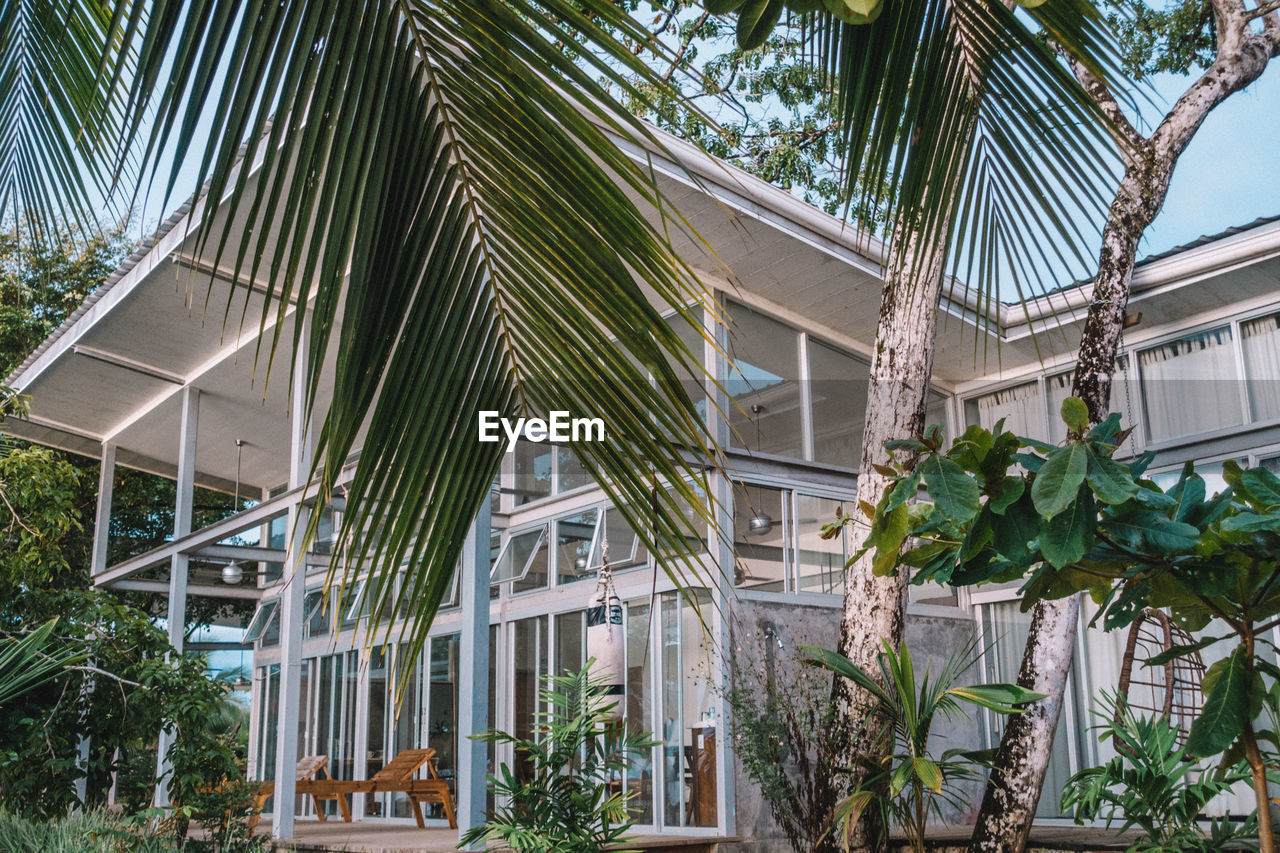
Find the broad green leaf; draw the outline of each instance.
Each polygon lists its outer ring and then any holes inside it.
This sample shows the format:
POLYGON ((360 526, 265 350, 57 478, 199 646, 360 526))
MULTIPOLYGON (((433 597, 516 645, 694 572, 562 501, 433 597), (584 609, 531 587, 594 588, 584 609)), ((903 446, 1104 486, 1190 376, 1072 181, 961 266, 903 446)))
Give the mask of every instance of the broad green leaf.
POLYGON ((1265 515, 1248 512, 1243 512, 1225 519, 1220 526, 1226 530, 1245 532, 1272 531, 1280 531, 1280 512, 1273 512, 1265 515))
POLYGON ((871 675, 844 656, 830 650, 811 645, 802 644, 797 647, 804 656, 805 663, 822 667, 853 682, 874 695, 879 701, 891 703, 892 699, 871 675))
POLYGON ((943 775, 941 770, 935 762, 925 757, 914 757, 912 761, 915 773, 925 787, 936 793, 941 793, 943 782, 943 775))
POLYGON ((1088 444, 1088 456, 1087 481, 1100 502, 1113 505, 1123 503, 1136 495, 1138 491, 1138 487, 1127 468, 1100 452, 1088 444))
POLYGON ((979 510, 981 493, 978 483, 954 461, 937 453, 926 456, 919 466, 928 494, 942 513, 951 520, 963 523, 973 518, 979 510))
POLYGON ((988 506, 992 512, 998 515, 1003 514, 1007 508, 1021 497, 1025 489, 1026 482, 1024 478, 1017 476, 1003 477, 995 486, 988 486, 988 506))
POLYGON ((1205 758, 1223 751, 1239 736, 1247 719, 1250 689, 1247 654, 1243 648, 1237 648, 1228 659, 1218 662, 1206 673, 1203 683, 1205 694, 1204 704, 1200 716, 1192 723, 1186 750, 1198 757, 1205 758))
POLYGON ((737 26, 737 43, 742 50, 752 50, 762 45, 773 30, 784 7, 783 0, 746 0, 740 10, 737 26))
POLYGON ((1221 641, 1222 637, 1205 637, 1194 643, 1183 645, 1176 645, 1163 652, 1152 657, 1143 664, 1147 667, 1153 667, 1162 666, 1166 663, 1199 651, 1221 641))
POLYGON ((921 473, 918 467, 912 473, 898 480, 889 490, 884 507, 885 511, 892 510, 916 497, 921 479, 921 473))
POLYGON ((873 572, 876 576, 883 577, 892 574, 896 566, 901 548, 908 535, 908 511, 905 504, 900 504, 884 516, 877 543, 877 550, 873 566, 873 572))
POLYGON ((1048 454, 1045 463, 1036 474, 1032 485, 1031 494, 1037 510, 1049 520, 1068 507, 1075 499, 1085 478, 1087 470, 1087 451, 1085 446, 1077 441, 1060 448, 1056 448, 1048 454))
POLYGON ((713 15, 722 15, 732 12, 742 6, 746 0, 706 0, 703 4, 705 9, 713 15))
POLYGON ((1045 521, 1039 539, 1041 551, 1047 561, 1057 568, 1063 568, 1081 560, 1093 544, 1097 515, 1095 504, 1092 494, 1087 487, 1081 487, 1075 501, 1069 504, 1066 510, 1045 521))
POLYGON ((976 705, 1000 713, 1014 713, 1020 710, 1021 706, 1046 698, 1045 694, 1041 694, 1012 683, 988 683, 984 684, 954 687, 946 691, 952 695, 976 705))
POLYGON ((1280 478, 1265 468, 1259 467, 1244 469, 1240 477, 1240 486, 1252 500, 1256 502, 1262 507, 1268 509, 1280 507, 1280 478))
POLYGON ((1016 565, 1029 567, 1038 550, 1035 542, 1041 534, 1043 522, 1029 495, 1025 493, 1008 508, 1003 515, 993 519, 993 545, 1000 554, 1016 565))
MULTIPOLYGON (((1069 396, 1063 400, 1060 410, 1061 418, 1071 432, 1077 435, 1083 435, 1088 427, 1089 421, 1088 407, 1079 397, 1069 396)), ((1028 5, 1025 1, 1022 5, 1028 5)))

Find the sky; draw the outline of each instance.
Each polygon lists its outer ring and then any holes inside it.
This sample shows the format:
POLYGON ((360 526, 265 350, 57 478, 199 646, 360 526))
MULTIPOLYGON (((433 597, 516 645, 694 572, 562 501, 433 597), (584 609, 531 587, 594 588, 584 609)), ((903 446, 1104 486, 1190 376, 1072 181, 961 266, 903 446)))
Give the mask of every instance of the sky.
MULTIPOLYGON (((1212 111, 1178 162, 1164 208, 1148 230, 1142 248, 1142 255, 1157 253, 1229 227, 1243 225, 1259 217, 1280 215, 1280 61, 1273 61, 1262 77, 1246 90, 1233 95, 1212 111)), ((1164 74, 1154 81, 1156 92, 1166 100, 1156 104, 1165 110, 1187 86, 1191 79, 1164 74)))

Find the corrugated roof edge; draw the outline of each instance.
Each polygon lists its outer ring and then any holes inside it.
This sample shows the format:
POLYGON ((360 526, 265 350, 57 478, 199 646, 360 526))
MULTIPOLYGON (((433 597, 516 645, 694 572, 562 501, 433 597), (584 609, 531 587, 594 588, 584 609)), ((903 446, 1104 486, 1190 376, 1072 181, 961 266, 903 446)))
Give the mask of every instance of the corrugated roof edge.
MULTIPOLYGON (((1217 233, 1204 235, 1186 243, 1174 246, 1158 253, 1146 256, 1136 262, 1134 266, 1136 270, 1148 265, 1253 229, 1280 221, 1280 214, 1271 216, 1259 217, 1249 223, 1229 227, 1217 233)), ((1071 282, 1045 291, 1041 296, 1047 296, 1081 288, 1091 283, 1093 279, 1085 279, 1071 282)), ((1005 301, 1003 305, 1012 307, 1018 305, 1018 301, 1005 301)))
POLYGON ((147 255, 155 245, 185 218, 192 208, 192 204, 188 202, 183 204, 161 223, 152 235, 144 239, 130 256, 100 285, 91 292, 80 305, 15 368, 6 379, 6 384, 11 384, 64 334, 99 300, 107 293, 147 255))

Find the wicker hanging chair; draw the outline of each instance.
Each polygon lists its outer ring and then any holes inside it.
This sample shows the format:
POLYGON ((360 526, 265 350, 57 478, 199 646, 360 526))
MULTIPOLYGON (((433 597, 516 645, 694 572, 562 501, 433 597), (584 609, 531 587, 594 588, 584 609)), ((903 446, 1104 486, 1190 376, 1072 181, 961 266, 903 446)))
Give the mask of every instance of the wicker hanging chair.
POLYGON ((1177 646, 1190 645, 1195 640, 1188 632, 1174 624, 1168 614, 1160 610, 1148 609, 1130 626, 1118 687, 1117 717, 1124 706, 1136 714, 1161 714, 1179 730, 1179 744, 1185 744, 1190 728, 1202 705, 1202 681, 1206 666, 1198 652, 1192 652, 1156 666, 1146 665, 1157 656, 1177 646))

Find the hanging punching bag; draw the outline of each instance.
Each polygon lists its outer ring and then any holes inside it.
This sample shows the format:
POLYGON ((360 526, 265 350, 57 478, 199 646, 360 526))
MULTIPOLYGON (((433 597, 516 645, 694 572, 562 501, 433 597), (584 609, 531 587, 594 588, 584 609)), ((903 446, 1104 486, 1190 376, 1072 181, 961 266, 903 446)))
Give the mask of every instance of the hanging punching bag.
POLYGON ((595 660, 590 675, 602 684, 601 691, 610 701, 616 703, 610 714, 614 719, 621 719, 624 713, 625 673, 625 638, 623 632, 623 619, 621 602, 614 588, 608 563, 600 571, 597 587, 587 611, 587 657, 595 660))

